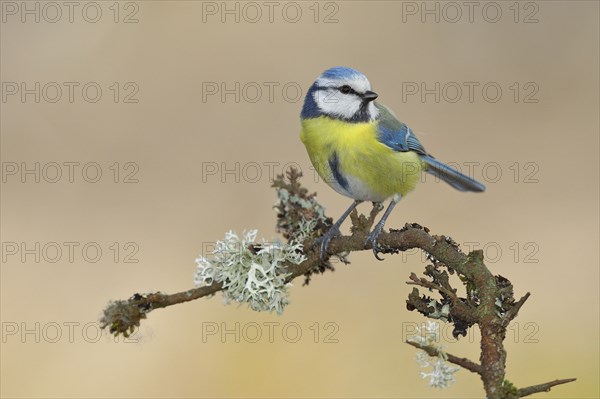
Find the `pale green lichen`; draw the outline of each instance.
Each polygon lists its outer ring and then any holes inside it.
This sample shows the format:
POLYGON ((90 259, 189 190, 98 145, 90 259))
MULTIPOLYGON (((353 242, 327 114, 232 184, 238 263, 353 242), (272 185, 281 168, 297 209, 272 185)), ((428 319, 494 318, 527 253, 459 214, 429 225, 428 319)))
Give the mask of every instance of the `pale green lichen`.
POLYGON ((285 282, 290 274, 285 271, 286 263, 299 264, 306 259, 302 252, 302 245, 300 241, 293 240, 286 244, 278 241, 268 242, 263 239, 261 243, 256 243, 257 229, 243 232, 242 238, 232 231, 226 233, 224 240, 217 242, 211 258, 201 256, 196 259, 197 267, 194 279, 195 286, 209 286, 216 282, 223 284, 223 293, 226 303, 233 301, 241 303, 247 303, 251 309, 258 311, 275 311, 279 314, 283 313, 284 308, 289 302, 289 288, 292 284, 285 282))
POLYGON ((429 308, 433 308, 434 310, 433 312, 429 313, 428 317, 435 319, 439 319, 447 323, 449 318, 450 312, 450 306, 447 304, 440 304, 435 300, 431 300, 428 305, 429 308))
POLYGON ((423 368, 431 367, 431 371, 427 372, 421 370, 420 374, 423 379, 429 378, 429 386, 439 388, 444 388, 455 382, 454 374, 460 369, 450 365, 447 361, 447 356, 442 347, 437 344, 440 338, 439 329, 439 324, 428 320, 428 324, 422 328, 417 327, 417 333, 408 340, 424 347, 430 347, 436 350, 438 356, 433 357, 422 351, 419 351, 416 356, 417 363, 423 368))
POLYGON ((422 378, 425 379, 429 378, 429 386, 437 388, 445 388, 456 381, 454 375, 459 369, 458 367, 453 367, 444 359, 438 356, 435 360, 431 357, 420 351, 417 355, 417 362, 424 368, 431 367, 431 371, 427 372, 421 371, 420 373, 422 378))
POLYGON ((308 198, 304 198, 289 191, 284 187, 279 187, 277 190, 278 201, 274 204, 274 208, 278 211, 279 215, 277 226, 279 231, 283 233, 285 237, 291 240, 294 239, 298 241, 303 237, 305 239, 313 233, 317 227, 318 223, 325 223, 327 219, 324 214, 324 208, 317 202, 315 197, 305 194, 308 198))

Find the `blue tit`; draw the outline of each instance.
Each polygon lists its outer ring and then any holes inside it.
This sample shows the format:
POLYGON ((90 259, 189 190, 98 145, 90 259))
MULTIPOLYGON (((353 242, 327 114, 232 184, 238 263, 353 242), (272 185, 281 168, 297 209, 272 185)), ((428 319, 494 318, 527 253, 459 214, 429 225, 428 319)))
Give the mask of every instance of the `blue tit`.
POLYGON ((371 84, 365 75, 354 69, 346 67, 334 67, 323 72, 308 90, 301 113, 301 139, 318 174, 337 192, 355 200, 352 204, 320 240, 320 253, 322 259, 331 239, 339 233, 339 227, 357 205, 364 201, 379 203, 392 198, 381 219, 370 233, 365 244, 371 247, 377 259, 382 260, 378 255, 377 240, 390 213, 403 196, 414 189, 421 177, 422 171, 432 174, 460 191, 484 192, 485 186, 472 178, 462 174, 437 160, 427 152, 409 127, 398 120, 388 108, 374 101, 378 96, 371 88, 371 84))

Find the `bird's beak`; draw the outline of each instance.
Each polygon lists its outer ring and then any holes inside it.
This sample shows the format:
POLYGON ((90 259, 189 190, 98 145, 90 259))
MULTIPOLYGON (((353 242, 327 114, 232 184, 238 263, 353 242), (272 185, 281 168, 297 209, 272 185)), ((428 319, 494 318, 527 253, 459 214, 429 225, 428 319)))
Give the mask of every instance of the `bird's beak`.
POLYGON ((363 94, 362 98, 368 102, 375 100, 378 96, 378 94, 372 91, 367 91, 363 94))

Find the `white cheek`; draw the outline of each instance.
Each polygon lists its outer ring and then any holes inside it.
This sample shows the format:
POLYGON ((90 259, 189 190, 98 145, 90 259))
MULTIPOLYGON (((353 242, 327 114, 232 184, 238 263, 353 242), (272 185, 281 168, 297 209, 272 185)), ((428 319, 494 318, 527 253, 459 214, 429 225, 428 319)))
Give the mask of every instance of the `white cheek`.
POLYGON ((314 99, 321 111, 327 114, 344 118, 352 118, 356 112, 360 109, 361 104, 361 100, 352 95, 345 95, 336 90, 318 90, 313 95, 314 99))

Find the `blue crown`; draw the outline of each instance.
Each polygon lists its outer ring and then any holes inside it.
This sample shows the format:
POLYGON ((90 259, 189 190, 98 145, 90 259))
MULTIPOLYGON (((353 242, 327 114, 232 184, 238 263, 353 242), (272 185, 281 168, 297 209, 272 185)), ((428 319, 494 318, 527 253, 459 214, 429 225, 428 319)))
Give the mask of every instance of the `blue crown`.
POLYGON ((329 69, 324 72, 321 76, 325 78, 332 79, 345 79, 359 77, 365 76, 362 73, 352 68, 346 67, 337 66, 329 69))

